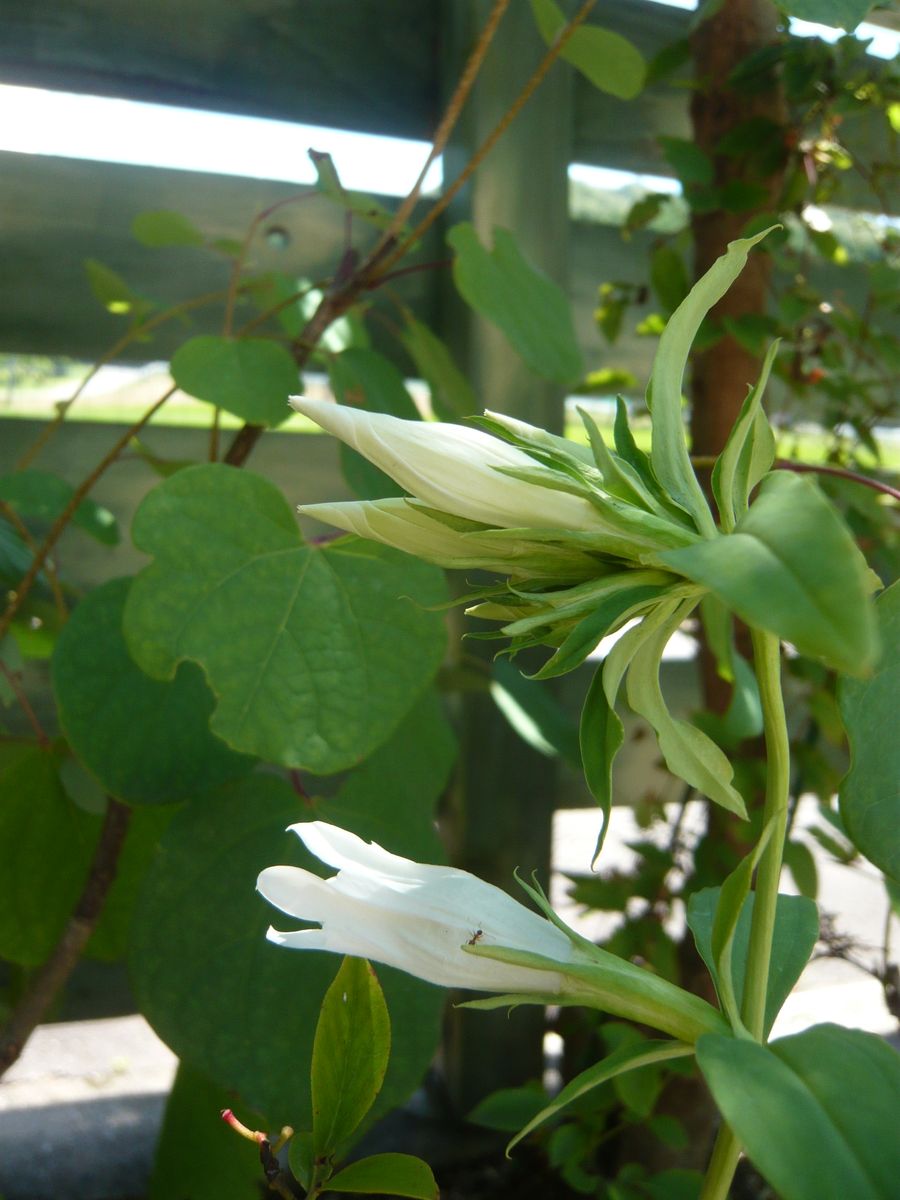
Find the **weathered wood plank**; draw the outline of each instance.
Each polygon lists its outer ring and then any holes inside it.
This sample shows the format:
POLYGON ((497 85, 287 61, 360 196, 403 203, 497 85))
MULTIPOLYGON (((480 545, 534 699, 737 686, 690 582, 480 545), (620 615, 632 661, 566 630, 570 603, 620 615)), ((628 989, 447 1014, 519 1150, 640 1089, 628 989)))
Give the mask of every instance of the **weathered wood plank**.
POLYGON ((433 64, 436 46, 437 5, 416 0, 203 0, 153 0, 150 4, 105 0, 0 0, 0 77, 5 82, 277 118, 427 139, 434 128, 437 97, 433 64))
MULTIPOLYGON (((83 267, 84 259, 95 258, 119 273, 134 290, 166 305, 227 286, 230 263, 223 256, 198 248, 150 249, 139 244, 130 233, 131 224, 137 212, 171 208, 186 215, 210 238, 241 239, 254 215, 273 203, 299 194, 295 185, 231 177, 56 158, 0 153, 0 211, 3 215, 0 239, 0 351, 60 355, 92 360, 125 330, 124 319, 110 316, 91 295, 83 267)), ((280 209, 259 231, 249 261, 261 271, 278 271, 315 280, 327 277, 335 268, 345 245, 344 213, 324 198, 315 197, 280 209)), ((408 275, 394 284, 397 294, 428 320, 433 316, 431 278, 426 273, 408 275)), ((167 357, 185 336, 185 326, 175 324, 148 344, 135 344, 126 356, 138 362, 167 357)), ((193 316, 195 332, 219 332, 222 308, 214 306, 193 316)), ((354 223, 354 245, 366 246, 375 231, 354 223)), ((422 249, 426 258, 435 257, 432 239, 422 249)), ((254 315, 249 305, 237 314, 254 315)))

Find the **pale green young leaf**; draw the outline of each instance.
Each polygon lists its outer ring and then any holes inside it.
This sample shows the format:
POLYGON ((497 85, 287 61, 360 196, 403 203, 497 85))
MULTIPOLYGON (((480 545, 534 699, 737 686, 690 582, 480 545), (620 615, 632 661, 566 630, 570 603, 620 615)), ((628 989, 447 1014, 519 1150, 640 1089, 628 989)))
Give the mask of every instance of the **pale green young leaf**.
POLYGON ((723 451, 718 458, 712 472, 712 488, 717 503, 722 528, 726 532, 733 530, 735 523, 747 510, 750 493, 759 481, 770 469, 775 457, 774 437, 762 406, 762 399, 779 343, 774 342, 767 353, 758 382, 749 392, 723 451))
POLYGON ((326 1190, 343 1194, 350 1193, 373 1195, 387 1195, 415 1200, 438 1200, 439 1190, 430 1166, 421 1159, 404 1153, 389 1152, 375 1155, 359 1160, 344 1168, 328 1180, 326 1190))
POLYGON ((623 1073, 651 1064, 688 1056, 693 1053, 693 1046, 679 1041, 642 1040, 640 1042, 623 1046, 570 1081, 545 1108, 527 1123, 511 1141, 507 1147, 507 1154, 537 1127, 555 1117, 570 1105, 595 1088, 623 1073))
POLYGON ((523 257, 511 233, 501 228, 494 229, 494 249, 490 252, 483 247, 473 226, 463 222, 450 230, 447 240, 456 253, 453 271, 457 288, 469 305, 500 328, 515 350, 539 376, 563 384, 571 384, 583 376, 583 364, 568 303, 561 289, 523 257))
MULTIPOLYGON (((309 156, 317 175, 317 189, 323 196, 346 212, 350 213, 378 229, 386 229, 394 215, 378 201, 367 195, 345 189, 342 185, 330 153, 310 149, 309 156)), ((407 231, 405 227, 397 232, 402 236, 407 231)))
POLYGON ((733 769, 728 759, 717 745, 694 725, 672 717, 663 697, 659 681, 659 671, 662 653, 671 635, 696 606, 698 596, 681 602, 663 625, 636 650, 628 670, 627 695, 632 708, 646 719, 656 732, 661 752, 670 771, 716 803, 743 818, 747 816, 744 800, 732 785, 733 769))
MULTIPOLYGON (((619 34, 590 24, 582 24, 572 34, 561 53, 561 57, 569 62, 599 90, 624 100, 633 99, 643 88, 646 72, 646 65, 641 54, 633 44, 619 34)), ((547 45, 552 45, 566 25, 566 15, 553 0, 531 0, 532 9, 540 34, 547 45)))
POLYGON ((596 423, 586 410, 579 406, 578 411, 589 438, 590 445, 597 467, 602 475, 604 487, 612 495, 630 504, 637 505, 660 515, 669 515, 653 494, 644 484, 639 474, 631 464, 610 451, 596 423))
POLYGON ((219 336, 205 335, 192 338, 179 347, 171 361, 171 375, 178 387, 189 394, 235 415, 246 421, 269 426, 281 425, 291 414, 287 398, 299 387, 299 374, 297 366, 288 350, 277 342, 261 338, 234 339, 219 336))
POLYGON ((875 604, 884 652, 875 674, 866 680, 841 679, 838 696, 842 716, 851 747, 851 768, 839 786, 840 812, 847 834, 858 849, 887 875, 900 882, 900 740, 897 736, 897 707, 900 694, 900 583, 895 583, 878 598, 875 604))
POLYGON ((138 213, 132 221, 131 230, 137 241, 148 247, 154 248, 170 246, 202 246, 205 238, 189 219, 179 212, 170 210, 153 210, 138 213))
POLYGON ((651 377, 648 398, 653 424, 651 459, 656 478, 676 503, 692 516, 699 531, 709 538, 714 533, 715 527, 709 507, 692 468, 686 444, 682 406, 682 382, 691 347, 703 319, 728 289, 740 273, 753 246, 765 236, 765 232, 753 237, 734 241, 692 289, 670 318, 660 339, 651 377))
POLYGON ((156 487, 141 504, 132 527, 135 544, 156 559, 131 585, 123 625, 130 653, 142 670, 157 679, 172 678, 181 660, 200 663, 217 698, 210 728, 233 747, 281 764, 329 774, 360 761, 391 735, 432 677, 443 657, 447 631, 440 613, 427 610, 447 598, 442 573, 384 546, 348 538, 319 548, 304 545, 293 512, 279 492, 263 478, 218 464, 185 469, 156 487), (378 681, 378 704, 373 706, 370 693, 373 679, 378 681), (405 654, 397 656, 398 638, 404 644, 405 654))
POLYGON ((311 1088, 313 1115, 313 1142, 315 1155, 328 1157, 349 1139, 371 1108, 382 1085, 390 1055, 391 1027, 386 1003, 374 969, 363 959, 345 957, 322 1002, 314 1040, 311 1065, 311 1088))
POLYGON ((764 479, 758 498, 732 533, 659 555, 661 562, 709 589, 747 623, 793 643, 800 652, 820 659, 849 674, 863 674, 875 661, 878 645, 874 608, 869 598, 872 577, 863 557, 837 512, 811 481, 799 475, 776 470, 764 479))
POLYGON ((697 1044, 697 1060, 723 1116, 747 1150, 750 1160, 784 1200, 895 1200, 900 1172, 900 1140, 896 1135, 896 1115, 900 1108, 900 1056, 880 1036, 825 1024, 763 1046, 751 1041, 712 1034, 701 1037, 697 1044))
POLYGON ((580 747, 585 780, 601 811, 601 823, 592 857, 592 866, 600 855, 608 828, 612 802, 612 767, 616 754, 624 741, 624 727, 604 692, 602 667, 597 667, 584 702, 580 724, 580 747))

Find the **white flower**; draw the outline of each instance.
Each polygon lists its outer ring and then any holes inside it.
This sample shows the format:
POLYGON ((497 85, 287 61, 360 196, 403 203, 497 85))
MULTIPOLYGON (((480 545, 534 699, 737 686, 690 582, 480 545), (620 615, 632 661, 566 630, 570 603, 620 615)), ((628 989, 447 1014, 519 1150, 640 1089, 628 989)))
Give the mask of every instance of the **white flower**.
POLYGON ((290 405, 361 453, 416 498, 435 509, 501 528, 523 528, 595 530, 602 526, 598 513, 585 498, 504 475, 499 469, 540 470, 540 464, 523 451, 477 429, 454 424, 406 420, 300 396, 291 398, 290 405))
POLYGON ((296 919, 320 923, 321 927, 282 933, 270 927, 268 939, 289 948, 323 950, 356 956, 393 966, 437 985, 509 993, 559 994, 563 987, 560 973, 488 959, 467 951, 467 945, 494 946, 528 953, 558 962, 562 971, 578 956, 569 938, 559 929, 497 888, 460 869, 421 864, 393 854, 347 831, 320 821, 291 825, 311 853, 339 871, 326 881, 300 867, 272 866, 261 872, 256 887, 269 902, 296 919))

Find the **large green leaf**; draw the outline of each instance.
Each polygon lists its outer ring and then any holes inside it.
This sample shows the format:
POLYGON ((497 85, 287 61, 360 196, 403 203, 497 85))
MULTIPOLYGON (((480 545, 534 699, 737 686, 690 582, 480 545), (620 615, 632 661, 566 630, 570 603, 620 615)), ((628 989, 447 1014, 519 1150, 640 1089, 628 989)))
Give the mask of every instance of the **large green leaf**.
POLYGON ((266 1123, 251 1116, 228 1090, 206 1079, 201 1073, 181 1064, 167 1101, 149 1188, 149 1200, 239 1200, 248 1200, 258 1194, 264 1179, 257 1148, 235 1133, 220 1117, 222 1109, 234 1107, 245 1124, 258 1127, 266 1123))
MULTIPOLYGON (((173 820, 145 885, 133 927, 131 970, 141 1010, 176 1053, 219 1085, 237 1089, 246 1101, 274 1122, 309 1128, 312 1119, 309 1078, 314 1028, 322 999, 342 960, 328 953, 289 951, 265 941, 268 924, 291 927, 291 919, 274 912, 253 890, 259 870, 276 862, 295 864, 324 875, 330 872, 308 854, 295 836, 284 832, 286 825, 303 820, 332 819, 367 837, 372 835, 334 800, 326 812, 276 777, 260 773, 185 806, 173 820)), ((435 1050, 443 991, 388 968, 378 967, 394 1031, 390 1066, 375 1109, 381 1113, 401 1101, 415 1087, 435 1050)), ((426 857, 433 843, 432 798, 415 817, 396 822, 391 839, 383 838, 389 849, 417 858, 426 857)))
MULTIPOLYGON (((814 902, 805 897, 780 894, 778 898, 766 998, 765 1031, 769 1030, 809 959, 818 937, 819 925, 817 908, 814 902)), ((716 953, 713 944, 713 931, 722 888, 703 888, 691 896, 688 905, 687 920, 699 952, 709 970, 717 990, 721 995, 721 983, 716 953)), ((730 956, 730 970, 734 994, 739 1002, 743 994, 754 898, 751 893, 743 902, 734 927, 730 956)))
POLYGON ((209 731, 209 720, 215 701, 196 665, 184 663, 170 683, 151 678, 138 667, 127 650, 121 625, 131 580, 126 578, 109 582, 91 592, 75 610, 57 642, 52 662, 53 684, 61 724, 72 749, 108 793, 133 804, 162 804, 180 801, 248 771, 254 760, 236 752, 209 731))
POLYGON ((510 232, 499 227, 494 230, 494 249, 490 252, 483 247, 471 223, 462 223, 451 228, 447 240, 455 251, 454 276, 457 288, 470 306, 500 328, 512 346, 537 375, 562 384, 572 384, 583 375, 583 364, 568 303, 560 288, 525 259, 510 232))
POLYGON ((869 599, 871 577, 864 559, 835 509, 808 478, 794 473, 777 471, 764 478, 758 498, 731 533, 659 555, 664 564, 707 587, 748 624, 768 631, 792 643, 804 654, 821 658, 838 669, 853 674, 864 673, 875 660, 878 646, 874 608, 869 599))
POLYGON ((691 465, 686 444, 682 406, 682 381, 691 347, 703 319, 728 289, 744 267, 749 251, 766 233, 732 242, 726 251, 694 286, 669 320, 661 337, 654 362, 648 396, 653 426, 651 458, 655 476, 676 503, 692 516, 699 530, 710 536, 715 529, 710 510, 691 465))
POLYGON ((897 709, 900 696, 900 581, 883 593, 875 603, 884 651, 876 673, 867 680, 841 679, 839 701, 851 748, 851 768, 840 786, 840 810, 846 831, 856 847, 888 876, 900 882, 900 740, 897 736, 897 709))
MULTIPOLYGON (((583 24, 575 29, 559 56, 569 62, 599 90, 625 100, 631 99, 638 95, 644 85, 646 65, 642 56, 635 46, 619 34, 590 24, 583 24)), ((541 36, 551 46, 566 24, 566 15, 553 0, 531 0, 532 8, 541 36)))
POLYGON ((348 538, 320 547, 303 545, 294 515, 279 492, 262 478, 224 466, 208 465, 185 469, 153 490, 138 510, 132 531, 136 545, 157 558, 134 582, 125 611, 125 635, 134 658, 145 671, 158 678, 171 678, 179 661, 190 659, 201 664, 218 701, 210 727, 233 747, 278 763, 327 774, 355 764, 388 738, 434 674, 443 656, 446 634, 442 616, 425 608, 446 600, 442 573, 388 548, 348 538))
POLYGON ((0 745, 0 845, 3 849, 3 860, 0 866, 0 957, 28 966, 40 964, 55 946, 82 888, 100 829, 100 818, 83 812, 65 794, 57 776, 62 751, 21 743, 4 743, 0 745))
POLYGON ((291 415, 287 397, 299 389, 299 372, 291 353, 277 342, 258 338, 233 339, 219 336, 205 335, 190 339, 177 350, 171 361, 171 377, 183 391, 219 407, 249 422, 270 426, 279 425, 291 415))
POLYGON ((331 1156, 350 1138, 371 1108, 382 1085, 390 1056, 391 1026, 383 993, 373 966, 363 959, 347 957, 343 961, 322 1002, 314 1040, 311 1067, 311 1090, 313 1114, 313 1150, 316 1155, 331 1156))
POLYGON ((701 1037, 697 1044, 697 1060, 723 1116, 744 1144, 752 1161, 784 1200, 895 1200, 900 1176, 900 1140, 897 1136, 897 1114, 900 1109, 900 1056, 878 1036, 832 1025, 821 1025, 765 1047, 751 1041, 712 1034, 701 1037))

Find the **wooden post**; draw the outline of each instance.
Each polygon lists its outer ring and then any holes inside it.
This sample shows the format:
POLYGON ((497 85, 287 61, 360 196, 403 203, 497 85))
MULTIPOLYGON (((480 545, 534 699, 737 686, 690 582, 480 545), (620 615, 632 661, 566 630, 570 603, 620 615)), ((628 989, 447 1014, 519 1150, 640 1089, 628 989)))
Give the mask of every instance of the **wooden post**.
MULTIPOLYGON (((557 774, 554 762, 530 749, 511 729, 487 692, 466 693, 461 702, 461 769, 448 823, 454 863, 519 896, 512 870, 537 871, 544 882, 548 881, 551 825, 557 774)), ((529 260, 562 285, 566 280, 568 235, 567 174, 571 128, 571 70, 558 63, 461 195, 447 223, 471 219, 483 243, 491 244, 495 226, 509 228, 529 260)), ((528 1006, 513 1012, 477 1013, 451 1009, 446 1055, 447 1078, 456 1106, 463 1113, 489 1091, 541 1077, 544 1010, 528 1006)), ((563 400, 562 390, 533 376, 497 329, 474 314, 458 297, 449 282, 442 299, 441 330, 473 384, 480 405, 556 429, 562 428, 563 400)), ((528 4, 513 3, 507 11, 444 163, 446 177, 451 180, 504 114, 544 52, 528 4)), ((483 0, 452 0, 446 7, 444 60, 450 72, 458 71, 491 6, 483 0)), ((470 641, 462 644, 462 654, 475 657, 487 675, 495 648, 492 643, 470 641)), ((452 88, 456 75, 448 74, 447 87, 452 88)))

